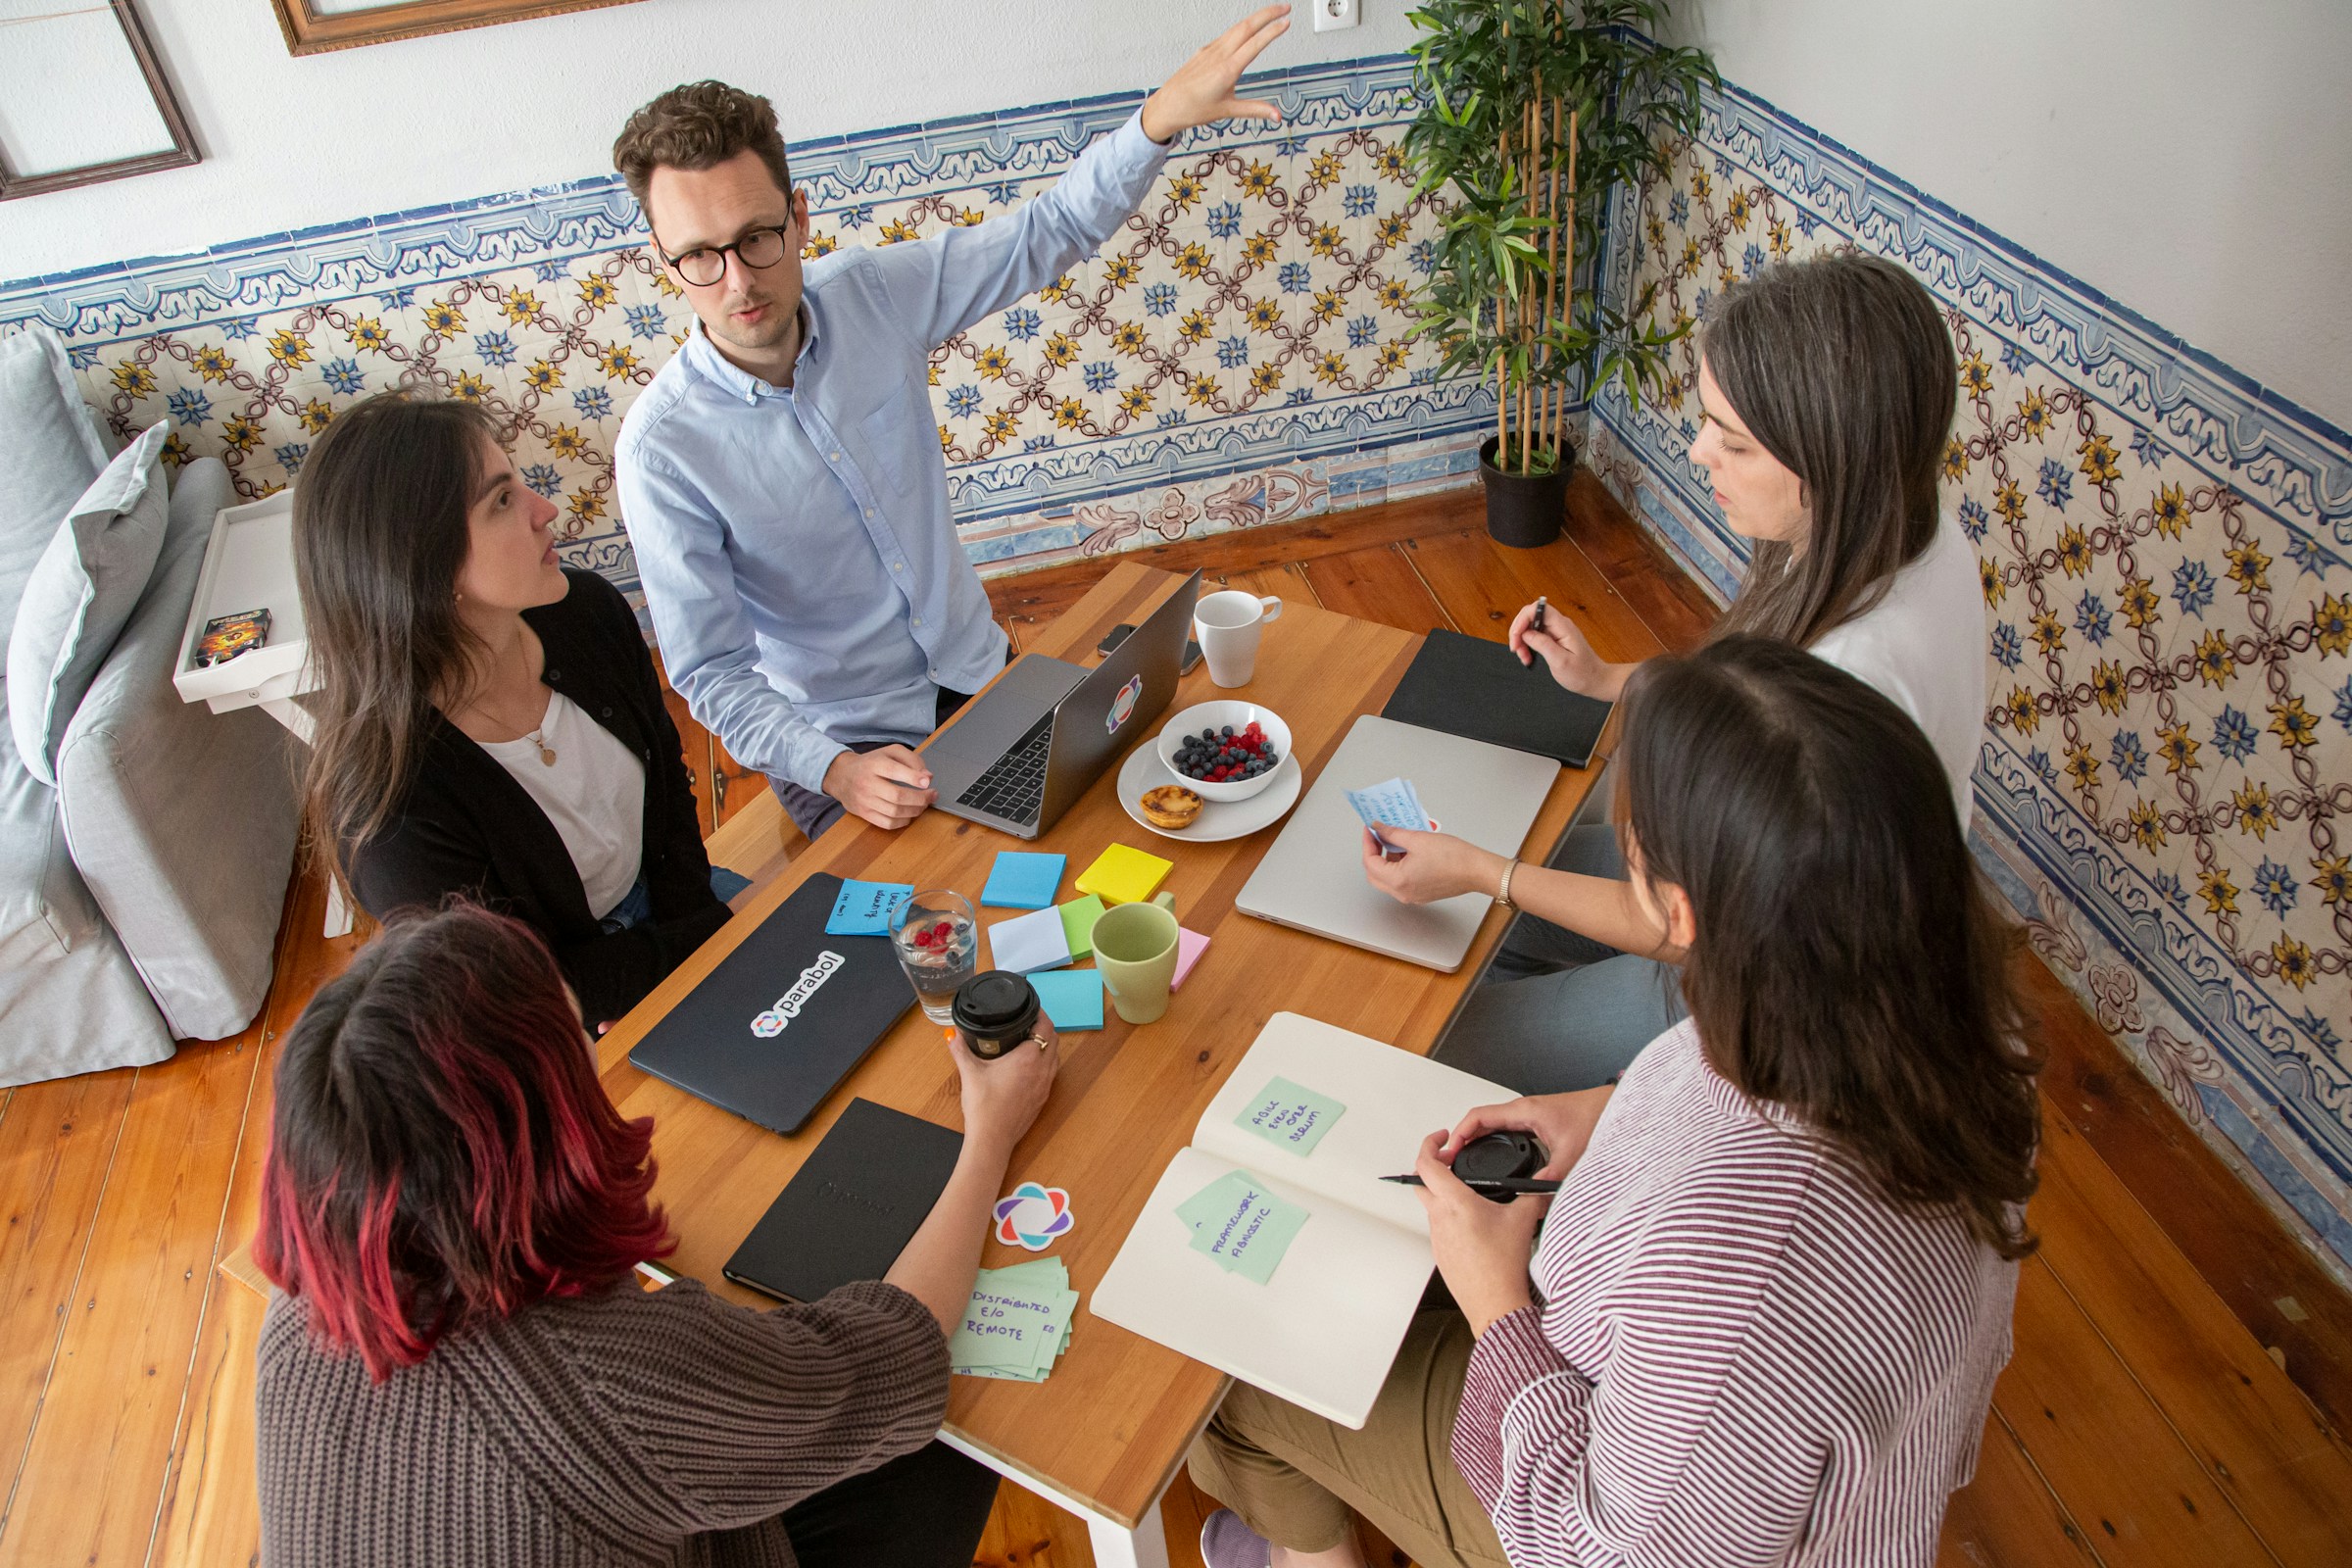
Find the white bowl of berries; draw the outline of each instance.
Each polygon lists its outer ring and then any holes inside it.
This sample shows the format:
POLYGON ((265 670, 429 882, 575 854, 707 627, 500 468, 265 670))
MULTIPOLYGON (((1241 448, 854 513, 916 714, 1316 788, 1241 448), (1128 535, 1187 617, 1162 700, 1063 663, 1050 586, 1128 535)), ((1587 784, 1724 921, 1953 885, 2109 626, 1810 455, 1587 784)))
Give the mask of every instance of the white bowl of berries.
POLYGON ((1184 785, 1209 802, 1228 803, 1250 799, 1268 787, 1292 748, 1291 728, 1275 712, 1252 702, 1217 699, 1190 707, 1173 715, 1155 739, 1159 758, 1184 785))

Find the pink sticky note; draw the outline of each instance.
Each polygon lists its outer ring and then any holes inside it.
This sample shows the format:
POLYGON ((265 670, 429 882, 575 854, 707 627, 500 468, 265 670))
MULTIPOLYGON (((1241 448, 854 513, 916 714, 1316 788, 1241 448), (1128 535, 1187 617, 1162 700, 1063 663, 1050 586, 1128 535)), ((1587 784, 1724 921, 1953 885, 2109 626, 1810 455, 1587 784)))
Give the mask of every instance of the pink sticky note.
POLYGON ((1210 939, 1180 926, 1177 962, 1170 984, 1171 993, 1180 988, 1209 945, 1210 939))

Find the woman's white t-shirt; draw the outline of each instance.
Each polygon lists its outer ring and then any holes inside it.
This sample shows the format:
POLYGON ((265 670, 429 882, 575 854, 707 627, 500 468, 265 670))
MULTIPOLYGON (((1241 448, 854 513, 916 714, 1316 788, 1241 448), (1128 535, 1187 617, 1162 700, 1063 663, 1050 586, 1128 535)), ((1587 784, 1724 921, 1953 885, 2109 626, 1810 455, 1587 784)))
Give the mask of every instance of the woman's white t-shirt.
POLYGON ((641 868, 645 776, 644 763, 624 744, 559 692, 552 692, 539 737, 557 756, 554 764, 543 763, 539 745, 529 737, 481 745, 528 793, 558 830, 581 880, 590 911, 600 919, 620 903, 636 883, 641 868))
POLYGON ((1819 636, 1808 651, 1874 687, 1908 711, 1930 740, 1950 781, 1964 833, 1974 814, 1972 777, 1981 746, 1986 701, 1986 661, 1983 591, 1977 560, 1954 519, 1945 516, 1927 552, 1898 572, 1886 595, 1870 611, 1819 636))

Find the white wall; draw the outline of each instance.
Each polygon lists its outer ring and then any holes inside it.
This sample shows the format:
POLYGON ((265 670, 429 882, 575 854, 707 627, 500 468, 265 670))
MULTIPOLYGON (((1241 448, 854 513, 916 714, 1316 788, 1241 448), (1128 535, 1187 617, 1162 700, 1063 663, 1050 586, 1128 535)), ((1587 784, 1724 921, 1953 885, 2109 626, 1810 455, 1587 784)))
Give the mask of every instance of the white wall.
MULTIPOLYGON (((0 281, 611 172, 610 146, 629 110, 679 81, 715 74, 774 99, 788 141, 1156 85, 1201 44, 1254 8, 1250 0, 1080 0, 1060 6, 1015 0, 656 0, 294 59, 287 54, 269 0, 140 0, 149 28, 190 117, 205 162, 193 168, 0 204, 0 281)), ((1409 0, 1368 0, 1358 28, 1316 35, 1304 9, 1257 64, 1261 70, 1401 50, 1410 42, 1409 0)))
POLYGON ((2343 294, 2352 259, 2352 98, 2342 78, 2352 60, 2352 5, 2343 0, 1681 0, 1677 32, 1713 50, 1722 74, 2193 344, 2336 423, 2352 427, 2352 311, 2343 294))

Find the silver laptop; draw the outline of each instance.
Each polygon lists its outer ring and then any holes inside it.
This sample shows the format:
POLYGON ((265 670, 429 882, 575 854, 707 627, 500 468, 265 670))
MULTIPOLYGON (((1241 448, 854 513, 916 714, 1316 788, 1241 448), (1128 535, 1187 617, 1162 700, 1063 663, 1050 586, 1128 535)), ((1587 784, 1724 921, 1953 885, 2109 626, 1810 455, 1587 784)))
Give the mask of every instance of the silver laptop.
POLYGON ((1128 744, 1149 731, 1174 696, 1200 578, 1197 571, 1093 668, 1037 654, 1025 654, 922 750, 932 773, 937 808, 1023 838, 1036 838, 1077 801, 1128 744))
POLYGON ((1411 780, 1424 808, 1445 831, 1504 857, 1517 856, 1560 769, 1553 760, 1365 714, 1359 716, 1235 901, 1240 911, 1448 973, 1460 966, 1493 898, 1477 892, 1418 906, 1399 903, 1367 883, 1361 861, 1362 825, 1343 793, 1399 777, 1411 780))

